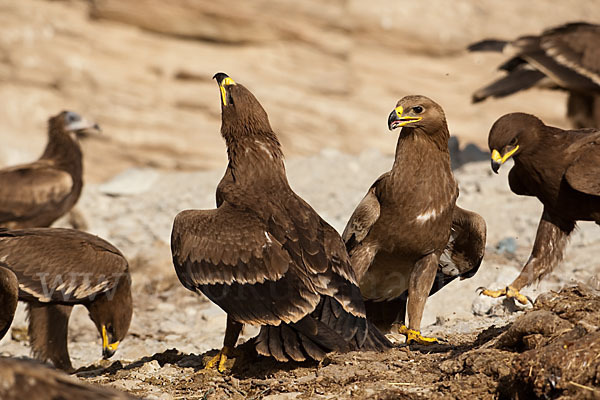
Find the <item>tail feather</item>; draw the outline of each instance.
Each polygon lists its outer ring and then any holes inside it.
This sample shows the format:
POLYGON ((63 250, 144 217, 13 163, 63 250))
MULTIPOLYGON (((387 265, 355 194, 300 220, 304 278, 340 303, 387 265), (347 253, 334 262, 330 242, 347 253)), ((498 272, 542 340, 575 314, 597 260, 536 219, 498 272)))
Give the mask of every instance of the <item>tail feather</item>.
POLYGON ((270 354, 278 361, 282 362, 286 362, 289 360, 284 353, 284 346, 282 338, 282 329, 278 326, 268 326, 269 334, 269 338, 268 345, 270 354))
POLYGON ((256 339, 256 343, 255 347, 258 354, 265 356, 270 356, 269 343, 269 331, 268 326, 262 326, 258 335, 256 339))
POLYGON ((367 321, 368 331, 369 333, 366 337, 366 339, 361 348, 361 350, 368 351, 383 351, 394 346, 379 329, 373 324, 369 321, 367 321))
POLYGON ((262 326, 256 341, 256 351, 263 356, 272 356, 277 360, 283 362, 291 360, 298 361, 303 361, 309 358, 316 360, 322 360, 326 354, 333 351, 342 353, 354 350, 375 350, 380 351, 393 346, 377 328, 365 318, 355 316, 345 311, 335 299, 325 296, 313 313, 294 323, 275 326, 262 326))
POLYGON ((283 339, 283 343, 285 352, 290 358, 297 362, 301 362, 306 360, 306 355, 301 351, 300 344, 296 332, 291 329, 288 325, 281 325, 281 335, 283 339))
POLYGON ((326 355, 326 352, 310 339, 301 333, 298 334, 302 343, 302 347, 309 357, 315 360, 320 361, 324 359, 326 355))

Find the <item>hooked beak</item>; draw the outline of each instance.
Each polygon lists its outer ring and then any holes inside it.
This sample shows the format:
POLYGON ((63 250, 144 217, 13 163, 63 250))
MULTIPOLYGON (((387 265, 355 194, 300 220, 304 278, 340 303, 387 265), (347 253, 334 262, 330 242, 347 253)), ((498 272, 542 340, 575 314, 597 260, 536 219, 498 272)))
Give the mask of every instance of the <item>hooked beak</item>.
POLYGON ((216 79, 219 86, 221 92, 222 102, 224 106, 228 105, 227 97, 227 93, 225 87, 226 86, 232 85, 236 85, 236 84, 233 79, 228 76, 227 74, 221 72, 214 75, 212 79, 216 79))
POLYGON ((503 164, 518 150, 519 146, 520 145, 516 145, 514 148, 502 156, 496 149, 493 150, 491 156, 491 167, 493 171, 497 174, 500 167, 503 164))
POLYGON ((398 106, 391 112, 388 118, 388 127, 390 131, 395 129, 421 120, 423 117, 418 117, 403 115, 403 106, 398 106))
POLYGON ((102 351, 103 357, 104 359, 108 359, 114 355, 117 350, 118 347, 120 342, 118 341, 117 341, 113 343, 109 343, 108 336, 107 334, 105 325, 102 325, 102 351))
POLYGON ((84 118, 82 118, 79 120, 71 123, 65 127, 65 131, 74 132, 78 138, 84 138, 98 134, 100 134, 102 131, 100 127, 97 123, 90 121, 84 118))

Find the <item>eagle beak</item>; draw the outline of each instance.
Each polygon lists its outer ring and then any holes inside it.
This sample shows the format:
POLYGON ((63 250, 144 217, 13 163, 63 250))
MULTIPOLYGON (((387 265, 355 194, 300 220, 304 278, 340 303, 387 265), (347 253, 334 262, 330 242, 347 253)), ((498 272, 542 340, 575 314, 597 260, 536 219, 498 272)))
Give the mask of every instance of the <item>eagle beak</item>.
POLYGON ((105 325, 102 325, 102 339, 103 345, 102 343, 103 348, 102 351, 103 357, 104 359, 108 359, 114 355, 117 350, 118 347, 120 342, 118 341, 117 341, 113 343, 109 343, 108 336, 107 334, 105 325))
POLYGON ((212 79, 216 79, 220 89, 223 105, 226 106, 228 105, 227 99, 227 95, 226 91, 225 86, 236 85, 236 84, 233 79, 224 73, 221 72, 214 75, 212 79))
POLYGON ((403 106, 398 106, 391 112, 388 118, 388 127, 390 131, 395 129, 421 120, 423 117, 418 117, 403 115, 403 106))
POLYGON ((493 149, 491 156, 491 167, 494 172, 494 173, 498 173, 499 168, 503 164, 518 150, 519 146, 520 145, 516 145, 514 148, 502 156, 500 154, 497 150, 493 149))
POLYGON ((102 132, 100 126, 96 123, 88 120, 82 117, 80 120, 73 122, 66 126, 65 125, 65 130, 70 132, 74 132, 78 138, 82 138, 101 133, 102 132))

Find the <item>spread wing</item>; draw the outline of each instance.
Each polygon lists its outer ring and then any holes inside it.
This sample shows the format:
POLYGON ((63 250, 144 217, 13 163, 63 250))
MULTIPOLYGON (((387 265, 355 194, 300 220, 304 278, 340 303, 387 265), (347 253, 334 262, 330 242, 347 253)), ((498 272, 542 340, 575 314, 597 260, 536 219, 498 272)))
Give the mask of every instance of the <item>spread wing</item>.
POLYGON ((568 167, 565 174, 565 178, 571 187, 581 192, 596 196, 600 196, 600 133, 597 139, 586 144, 579 149, 580 154, 568 167))
POLYGON ((320 298, 307 278, 298 272, 288 253, 263 221, 250 211, 237 209, 225 201, 217 210, 185 210, 176 216, 172 230, 171 247, 176 272, 182 284, 190 290, 199 290, 226 312, 242 323, 279 325, 280 321, 295 322, 315 308, 320 298))
POLYGON ((70 194, 73 186, 72 177, 66 172, 55 169, 49 161, 39 161, 34 163, 0 170, 0 225, 5 221, 28 218, 55 208, 70 194))
POLYGON ((484 256, 486 239, 486 224, 484 219, 478 214, 455 206, 453 216, 450 241, 440 259, 440 263, 442 271, 446 276, 453 277, 459 276, 461 279, 470 278, 476 273, 484 256))
POLYGON ((122 277, 129 279, 128 263, 122 254, 112 245, 96 236, 75 230, 56 228, 33 228, 21 230, 0 230, 0 259, 6 267, 12 270, 18 278, 20 298, 24 300, 36 300, 42 302, 79 303, 114 288, 122 277))
POLYGON ((566 87, 593 90, 600 90, 600 49, 598 45, 600 38, 600 26, 584 23, 572 23, 543 32, 540 42, 540 46, 544 53, 552 61, 540 59, 541 68, 546 69, 549 76, 553 76, 566 87), (562 67, 557 69, 555 65, 562 67))
POLYGON ((326 225, 323 230, 314 224, 321 224, 315 212, 306 212, 301 199, 294 199, 299 203, 289 206, 296 209, 294 213, 276 213, 266 222, 251 210, 237 208, 226 202, 214 210, 190 210, 182 212, 175 218, 171 241, 173 260, 178 277, 186 288, 200 291, 239 322, 264 325, 276 325, 296 322, 314 310, 321 300, 321 295, 332 295, 344 308, 355 314, 365 315, 359 291, 341 240, 337 236, 337 245, 326 225), (348 285, 348 277, 353 284, 348 285))
POLYGON ((341 237, 346 245, 347 252, 350 252, 366 237, 372 227, 378 219, 380 214, 380 204, 377 195, 377 190, 378 186, 389 174, 389 172, 379 177, 370 188, 365 196, 354 211, 347 224, 341 237))
POLYGON ((507 75, 487 86, 476 91, 473 96, 473 102, 483 101, 488 97, 502 97, 533 86, 555 88, 587 92, 600 89, 600 48, 596 45, 600 39, 600 26, 584 23, 571 23, 547 30, 539 36, 523 36, 511 42, 495 40, 485 40, 468 46, 470 51, 495 51, 511 53, 512 57, 499 68, 506 71, 507 75))
POLYGON ((545 76, 543 73, 531 67, 527 64, 522 64, 510 71, 509 71, 507 75, 476 91, 472 96, 472 102, 475 103, 480 102, 489 97, 501 98, 510 95, 519 91, 527 89, 537 85, 545 76))

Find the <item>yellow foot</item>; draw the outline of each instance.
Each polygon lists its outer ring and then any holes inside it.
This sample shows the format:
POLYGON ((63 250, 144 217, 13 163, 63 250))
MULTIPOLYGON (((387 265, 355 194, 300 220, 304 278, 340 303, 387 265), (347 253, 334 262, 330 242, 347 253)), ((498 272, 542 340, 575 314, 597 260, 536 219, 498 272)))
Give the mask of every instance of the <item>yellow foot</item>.
POLYGON ((421 335, 420 331, 409 329, 404 325, 398 326, 398 333, 406 336, 406 343, 409 344, 413 343, 425 345, 429 345, 439 343, 437 338, 433 337, 425 337, 421 335))
POLYGON ((480 294, 495 298, 505 296, 508 298, 515 298, 519 302, 524 305, 529 302, 528 298, 520 293, 519 290, 511 286, 507 286, 506 288, 498 290, 491 290, 483 288, 484 287, 479 288, 480 294))
POLYGON ((204 368, 205 370, 210 369, 217 367, 218 372, 222 373, 226 371, 226 367, 225 364, 229 356, 231 356, 233 352, 232 348, 224 346, 214 357, 207 362, 204 368))

